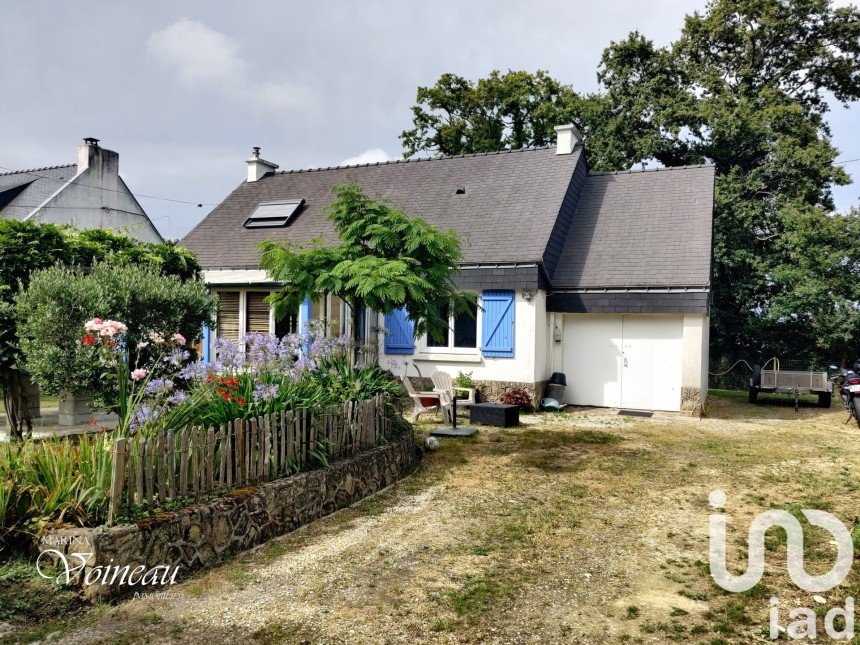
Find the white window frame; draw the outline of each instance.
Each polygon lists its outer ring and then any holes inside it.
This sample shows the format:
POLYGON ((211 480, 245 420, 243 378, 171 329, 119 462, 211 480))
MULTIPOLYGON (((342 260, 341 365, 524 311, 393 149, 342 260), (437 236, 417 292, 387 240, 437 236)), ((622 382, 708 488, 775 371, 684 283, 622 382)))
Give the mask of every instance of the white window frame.
POLYGON ((417 339, 416 349, 420 355, 457 355, 480 356, 481 351, 482 310, 480 293, 477 296, 477 305, 475 321, 476 327, 476 347, 472 348, 460 347, 454 347, 454 315, 449 315, 448 326, 448 345, 444 347, 434 347, 428 345, 428 335, 424 334, 417 339))

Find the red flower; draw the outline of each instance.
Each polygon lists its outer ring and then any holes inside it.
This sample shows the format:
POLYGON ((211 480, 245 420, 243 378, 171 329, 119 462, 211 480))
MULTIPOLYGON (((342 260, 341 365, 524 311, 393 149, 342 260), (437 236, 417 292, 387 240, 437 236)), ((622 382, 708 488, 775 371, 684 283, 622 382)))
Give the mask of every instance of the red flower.
POLYGON ((233 398, 231 394, 223 390, 218 389, 220 390, 217 391, 223 400, 224 400, 228 402, 232 401, 232 397, 233 398))
POLYGON ((236 389, 238 386, 238 379, 234 377, 222 377, 218 380, 221 384, 231 389, 236 389))
POLYGON ((92 346, 96 344, 97 340, 93 335, 88 333, 80 337, 80 342, 87 346, 92 346))
POLYGON ((244 406, 246 402, 246 401, 244 397, 238 397, 237 401, 240 406, 244 406))
POLYGON ((94 426, 96 422, 95 418, 91 418, 87 421, 87 425, 92 426, 94 426))
POLYGON ((207 382, 212 382, 215 380, 215 376, 212 374, 208 374, 207 377, 207 382))

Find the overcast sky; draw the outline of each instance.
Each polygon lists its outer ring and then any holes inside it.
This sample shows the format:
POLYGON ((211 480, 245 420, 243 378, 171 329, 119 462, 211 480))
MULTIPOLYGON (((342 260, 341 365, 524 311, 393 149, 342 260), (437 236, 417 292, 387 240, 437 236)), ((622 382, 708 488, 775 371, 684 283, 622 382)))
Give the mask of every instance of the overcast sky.
MULTIPOLYGON (((18 169, 74 162, 79 140, 90 135, 120 154, 120 172, 134 193, 191 201, 192 206, 145 198, 139 200, 166 238, 181 237, 245 177, 245 160, 252 145, 262 146, 262 156, 286 169, 326 166, 400 157, 402 150, 397 135, 409 126, 417 86, 432 84, 445 71, 476 79, 494 69, 543 69, 582 92, 596 89, 595 70, 603 48, 635 28, 662 45, 677 38, 685 14, 705 6, 704 0, 524 1, 520 0, 446 1, 257 1, 252 3, 172 2, 41 2, 2 0, 0 20, 0 167, 18 169)), ((847 111, 837 105, 829 117, 841 159, 860 159, 860 134, 857 105, 847 111)), ((841 209, 857 203, 860 183, 836 190, 841 209)), ((860 162, 845 167, 860 175, 860 162)))

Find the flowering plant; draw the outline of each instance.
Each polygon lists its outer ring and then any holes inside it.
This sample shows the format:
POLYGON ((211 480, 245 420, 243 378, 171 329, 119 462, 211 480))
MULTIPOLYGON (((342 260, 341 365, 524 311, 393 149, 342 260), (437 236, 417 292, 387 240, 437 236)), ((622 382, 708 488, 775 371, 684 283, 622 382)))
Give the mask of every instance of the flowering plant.
POLYGON ((102 377, 108 381, 116 381, 117 402, 115 408, 119 418, 118 429, 124 432, 133 432, 152 416, 152 406, 144 404, 144 399, 163 393, 162 401, 178 404, 187 396, 184 392, 172 392, 174 387, 170 375, 178 371, 190 355, 184 348, 185 338, 177 332, 168 338, 157 332, 149 332, 149 340, 139 342, 134 353, 134 365, 130 365, 130 349, 127 345, 128 326, 120 321, 105 320, 95 317, 84 324, 85 333, 79 339, 80 345, 96 350, 101 365, 105 371, 102 377), (147 355, 149 360, 141 361, 147 355), (147 354, 141 350, 150 350, 147 354))

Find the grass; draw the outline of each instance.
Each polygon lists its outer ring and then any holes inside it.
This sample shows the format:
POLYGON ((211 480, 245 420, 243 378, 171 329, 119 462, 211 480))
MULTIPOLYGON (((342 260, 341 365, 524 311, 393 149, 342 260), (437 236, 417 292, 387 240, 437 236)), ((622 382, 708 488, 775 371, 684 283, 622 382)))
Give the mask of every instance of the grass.
MULTIPOLYGON (((49 634, 64 631, 72 619, 87 606, 74 589, 56 584, 51 580, 47 580, 38 574, 34 559, 21 556, 16 557, 0 562, 0 621, 15 626, 17 632, 0 638, 0 644, 16 642, 31 642, 40 640, 49 634)), ((51 569, 42 569, 47 573, 60 573, 51 569)))

